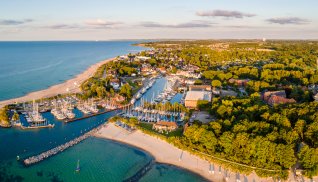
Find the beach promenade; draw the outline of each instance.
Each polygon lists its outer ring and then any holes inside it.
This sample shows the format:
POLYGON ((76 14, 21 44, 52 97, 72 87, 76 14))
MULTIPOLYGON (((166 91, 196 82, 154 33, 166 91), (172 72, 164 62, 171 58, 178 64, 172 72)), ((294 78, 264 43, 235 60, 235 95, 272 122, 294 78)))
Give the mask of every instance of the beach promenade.
POLYGON ((71 79, 64 82, 60 84, 55 85, 43 90, 32 92, 24 96, 17 98, 10 99, 8 100, 0 101, 0 108, 4 107, 6 105, 18 102, 23 102, 35 100, 45 98, 56 96, 56 95, 61 94, 75 93, 80 92, 80 90, 79 86, 86 80, 93 76, 99 67, 106 63, 111 61, 115 59, 116 58, 110 58, 112 59, 107 59, 97 63, 91 66, 86 70, 80 74, 71 79))
POLYGON ((111 123, 108 123, 106 127, 101 128, 94 136, 108 139, 120 142, 140 148, 148 152, 153 155, 156 161, 160 163, 170 164, 179 167, 189 170, 202 176, 210 181, 217 182, 226 181, 239 181, 246 182, 261 181, 263 182, 268 181, 272 181, 270 178, 266 179, 262 179, 253 173, 247 176, 240 174, 231 172, 222 168, 215 164, 211 164, 207 161, 201 159, 185 151, 183 151, 166 142, 162 140, 145 134, 138 130, 131 133, 123 129, 118 127, 111 123))

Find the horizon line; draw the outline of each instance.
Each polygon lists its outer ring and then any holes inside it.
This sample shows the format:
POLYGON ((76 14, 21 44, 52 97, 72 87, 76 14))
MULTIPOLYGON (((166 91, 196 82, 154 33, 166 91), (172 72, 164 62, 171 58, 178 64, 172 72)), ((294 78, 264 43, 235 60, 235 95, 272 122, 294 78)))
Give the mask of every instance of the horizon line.
MULTIPOLYGON (((51 40, 47 39, 39 40, 0 40, 0 42, 63 42, 98 42, 117 41, 189 41, 208 40, 233 40, 261 40, 261 42, 263 38, 219 38, 212 39, 214 38, 206 38, 208 39, 201 38, 195 39, 197 38, 190 38, 192 39, 186 38, 179 38, 175 39, 167 38, 156 38, 152 39, 112 39, 94 40, 95 39, 90 40, 86 40, 74 39, 75 40, 69 39, 61 39, 51 40)), ((296 41, 318 41, 318 38, 311 39, 303 38, 304 39, 300 38, 295 39, 291 38, 266 38, 266 41, 275 41, 282 40, 289 41, 287 40, 296 41)))

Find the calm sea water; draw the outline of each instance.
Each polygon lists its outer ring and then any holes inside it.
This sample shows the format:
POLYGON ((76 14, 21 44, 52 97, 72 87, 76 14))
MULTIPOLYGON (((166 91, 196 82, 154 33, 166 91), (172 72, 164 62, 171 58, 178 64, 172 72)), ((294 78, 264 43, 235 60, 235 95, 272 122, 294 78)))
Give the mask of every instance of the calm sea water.
POLYGON ((0 42, 0 100, 4 100, 21 96, 33 91, 44 89, 56 84, 61 83, 79 74, 85 70, 91 65, 103 60, 132 52, 144 50, 145 48, 134 46, 131 45, 137 42, 127 41, 109 41, 105 42, 0 42))
MULTIPOLYGON (((44 117, 56 125, 50 129, 31 130, 9 129, 0 129, 0 181, 79 181, 121 181, 133 175, 153 157, 146 153, 134 148, 107 140, 94 138, 90 138, 60 154, 31 167, 25 168, 16 159, 17 154, 22 158, 50 149, 78 136, 83 132, 102 123, 110 117, 116 114, 116 112, 112 112, 89 118, 66 124, 57 120, 49 113, 45 113, 44 117), (74 173, 78 159, 82 167, 80 173, 74 173)), ((0 42, 0 100, 20 96, 32 91, 42 89, 57 83, 64 81, 83 71, 92 64, 104 59, 127 53, 133 50, 141 50, 142 48, 129 46, 132 42, 0 42)), ((157 164, 140 181, 183 181, 181 182, 204 181, 201 177, 184 170, 168 165, 157 164)), ((145 96, 149 101, 152 96, 152 92, 163 88, 164 82, 160 80, 145 96)), ((76 115, 81 116, 80 112, 76 110, 76 115)), ((179 96, 173 98, 177 101, 179 96)))

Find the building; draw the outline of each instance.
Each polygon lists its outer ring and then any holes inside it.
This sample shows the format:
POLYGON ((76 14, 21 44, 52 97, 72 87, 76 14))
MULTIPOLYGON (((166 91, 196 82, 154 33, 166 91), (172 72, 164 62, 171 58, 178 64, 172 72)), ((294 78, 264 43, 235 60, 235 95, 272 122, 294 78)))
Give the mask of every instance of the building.
POLYGON ((120 80, 118 79, 112 79, 111 81, 110 79, 110 84, 115 90, 119 90, 120 88, 120 80))
POLYGON ((315 101, 317 101, 318 103, 318 92, 314 97, 315 101))
POLYGON ((209 85, 190 85, 189 87, 189 91, 211 91, 211 86, 209 85))
POLYGON ((197 108, 197 102, 200 100, 205 100, 209 102, 210 102, 212 97, 212 93, 208 91, 188 91, 185 98, 185 106, 189 108, 197 108))
POLYGON ((174 122, 159 121, 159 122, 153 124, 153 129, 160 132, 165 132, 163 131, 170 132, 176 130, 178 127, 176 123, 174 122))
POLYGON ((195 79, 201 78, 201 73, 196 73, 188 71, 180 70, 178 70, 175 75, 180 76, 182 76, 188 78, 197 78, 195 79))
POLYGON ((279 90, 281 91, 272 91, 264 92, 264 93, 262 97, 262 98, 265 102, 271 106, 273 106, 279 104, 295 103, 297 102, 293 99, 290 99, 286 98, 286 94, 284 90, 279 90))
POLYGON ((124 101, 125 101, 125 97, 118 94, 118 96, 117 94, 115 98, 116 102, 120 103, 124 101))
POLYGON ((159 70, 158 71, 162 73, 163 74, 167 73, 166 72, 166 68, 165 67, 161 67, 157 69, 159 70))
POLYGON ((263 93, 262 98, 265 102, 269 102, 267 101, 271 98, 270 97, 274 95, 286 98, 286 92, 283 90, 279 90, 281 91, 268 91, 263 93))
POLYGON ((242 87, 247 85, 247 83, 251 80, 247 79, 235 79, 231 78, 229 81, 229 83, 235 84, 237 86, 242 87))
POLYGON ((195 83, 195 79, 187 79, 186 81, 185 79, 185 84, 192 85, 195 83))
POLYGON ((135 58, 141 61, 146 61, 150 59, 151 59, 151 57, 141 56, 136 56, 135 58))
POLYGON ((128 56, 124 55, 123 56, 119 56, 118 59, 119 60, 127 60, 128 58, 128 56))
POLYGON ((293 99, 288 99, 280 96, 274 95, 270 97, 267 103, 271 106, 273 106, 279 104, 295 103, 297 102, 293 99))

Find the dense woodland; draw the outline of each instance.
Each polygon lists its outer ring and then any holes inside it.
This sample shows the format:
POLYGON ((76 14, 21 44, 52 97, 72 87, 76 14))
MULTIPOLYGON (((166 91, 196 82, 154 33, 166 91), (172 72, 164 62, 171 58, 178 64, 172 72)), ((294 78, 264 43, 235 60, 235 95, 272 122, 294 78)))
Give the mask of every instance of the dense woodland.
MULTIPOLYGON (((231 161, 224 164, 233 170, 249 173, 254 169, 241 166, 246 165, 261 168, 255 171, 261 176, 276 176, 287 179, 288 170, 293 168, 302 169, 305 176, 310 177, 318 175, 318 103, 313 101, 313 91, 308 89, 308 86, 318 84, 317 58, 318 54, 318 43, 306 41, 272 41, 266 42, 254 41, 250 42, 220 41, 171 41, 150 43, 145 45, 160 50, 157 62, 161 59, 169 60, 173 59, 188 64, 198 66, 205 82, 210 82, 213 87, 236 87, 229 83, 229 79, 249 79, 246 88, 249 96, 237 97, 214 98, 212 104, 201 103, 204 109, 208 106, 208 111, 217 119, 205 125, 198 121, 187 129, 183 136, 170 138, 172 142, 182 148, 192 151, 197 151, 231 161), (262 91, 269 90, 279 90, 284 88, 288 98, 294 98, 298 103, 271 107, 263 102, 260 97, 262 91), (244 165, 237 165, 230 162, 235 162, 244 165)), ((216 160, 212 156, 210 160, 216 160)))

